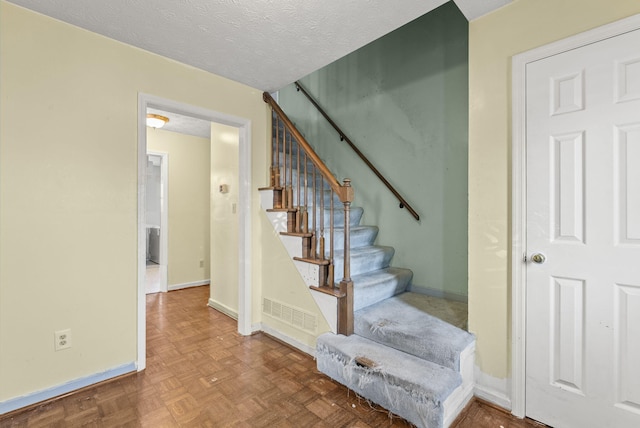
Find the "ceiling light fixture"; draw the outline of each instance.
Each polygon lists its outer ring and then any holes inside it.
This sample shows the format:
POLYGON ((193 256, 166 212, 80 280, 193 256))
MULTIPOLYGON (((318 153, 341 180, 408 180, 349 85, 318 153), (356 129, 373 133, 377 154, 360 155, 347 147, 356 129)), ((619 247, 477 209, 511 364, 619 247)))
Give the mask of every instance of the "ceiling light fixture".
POLYGON ((147 114, 146 121, 146 125, 153 128, 160 128, 164 126, 170 120, 167 117, 155 114, 147 114))

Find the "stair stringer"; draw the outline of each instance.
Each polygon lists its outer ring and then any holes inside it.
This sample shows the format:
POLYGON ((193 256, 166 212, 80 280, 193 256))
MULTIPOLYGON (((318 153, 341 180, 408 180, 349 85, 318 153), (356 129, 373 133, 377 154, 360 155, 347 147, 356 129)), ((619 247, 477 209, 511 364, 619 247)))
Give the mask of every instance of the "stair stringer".
POLYGON ((332 333, 337 334, 337 323, 338 301, 337 297, 308 288, 310 286, 317 286, 320 278, 320 271, 317 265, 292 259, 295 257, 302 257, 302 238, 295 236, 282 235, 281 232, 287 232, 287 213, 283 211, 268 211, 273 209, 273 189, 259 189, 261 205, 266 215, 284 246, 317 305, 322 315, 330 327, 332 333))

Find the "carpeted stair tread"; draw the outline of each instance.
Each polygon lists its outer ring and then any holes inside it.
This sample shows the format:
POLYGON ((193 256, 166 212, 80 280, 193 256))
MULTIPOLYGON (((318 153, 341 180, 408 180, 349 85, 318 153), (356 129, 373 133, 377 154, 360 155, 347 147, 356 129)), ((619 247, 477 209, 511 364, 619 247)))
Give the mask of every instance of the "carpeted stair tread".
MULTIPOLYGON (((389 266, 390 261, 393 256, 395 251, 393 247, 385 246, 371 245, 351 249, 350 254, 350 270, 351 276, 355 276, 361 274, 386 268, 389 266)), ((341 279, 343 275, 344 257, 344 250, 338 250, 334 252, 335 280, 341 279)))
POLYGON ((430 361, 454 370, 460 370, 460 354, 474 339, 473 335, 425 312, 425 296, 416 293, 406 292, 361 309, 354 314, 354 330, 356 334, 374 341, 430 361))
POLYGON ((354 312, 383 300, 394 296, 405 291, 409 285, 413 276, 413 272, 407 269, 392 267, 387 268, 352 276, 354 287, 354 312))
POLYGON ((317 366, 320 371, 364 397, 384 407, 421 427, 442 427, 444 410, 443 404, 446 399, 462 382, 460 374, 453 370, 385 346, 356 335, 346 336, 326 333, 318 337, 316 354, 317 366), (358 363, 359 356, 371 361, 376 365, 370 368, 358 363))

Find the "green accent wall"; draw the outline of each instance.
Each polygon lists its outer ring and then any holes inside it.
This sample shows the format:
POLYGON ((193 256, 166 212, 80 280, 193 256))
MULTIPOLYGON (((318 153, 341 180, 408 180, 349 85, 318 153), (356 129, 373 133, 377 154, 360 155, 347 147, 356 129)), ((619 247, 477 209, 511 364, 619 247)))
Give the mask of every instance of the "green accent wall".
POLYGON ((468 136, 468 22, 452 1, 300 80, 302 84, 358 147, 421 215, 419 223, 405 210, 401 210, 394 196, 345 143, 340 141, 336 133, 292 84, 279 91, 279 102, 284 110, 339 179, 352 178, 356 196, 354 205, 365 208, 363 223, 380 226, 377 244, 395 246, 394 266, 410 268, 414 273, 414 290, 465 300, 467 294, 468 136))

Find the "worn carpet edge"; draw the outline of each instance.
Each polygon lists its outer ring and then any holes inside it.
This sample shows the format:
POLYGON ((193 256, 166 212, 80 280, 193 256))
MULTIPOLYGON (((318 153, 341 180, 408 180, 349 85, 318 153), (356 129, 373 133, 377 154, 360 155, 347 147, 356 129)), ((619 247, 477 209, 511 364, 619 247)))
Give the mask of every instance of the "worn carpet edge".
POLYGON ((442 427, 444 413, 443 404, 446 399, 461 383, 461 378, 458 373, 450 369, 385 346, 355 335, 349 337, 327 333, 318 337, 316 357, 317 366, 320 371, 364 397, 400 416, 420 427, 433 428, 442 427), (355 360, 360 357, 364 357, 374 363, 375 367, 365 367, 355 360))

